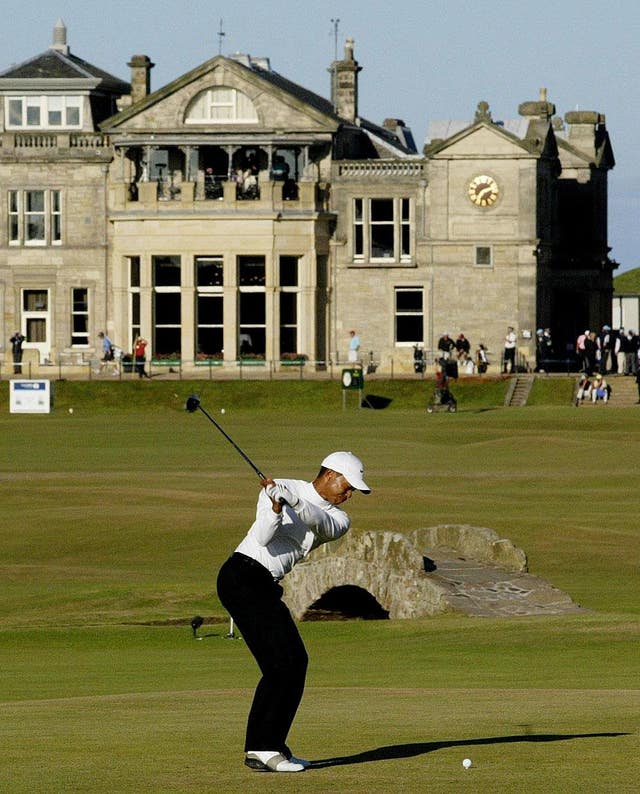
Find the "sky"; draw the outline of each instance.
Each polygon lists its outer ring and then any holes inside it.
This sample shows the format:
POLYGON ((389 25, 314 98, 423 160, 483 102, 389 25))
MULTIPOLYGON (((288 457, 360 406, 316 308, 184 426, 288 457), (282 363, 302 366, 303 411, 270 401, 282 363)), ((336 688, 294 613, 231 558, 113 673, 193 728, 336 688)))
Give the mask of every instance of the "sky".
POLYGON ((541 86, 546 88, 559 116, 576 109, 604 113, 617 165, 609 175, 609 255, 620 264, 616 274, 640 266, 640 148, 636 142, 640 123, 639 78, 640 60, 640 1, 630 0, 540 0, 406 0, 398 5, 390 0, 330 0, 324 3, 301 0, 182 0, 52 0, 29 4, 13 15, 5 14, 0 36, 0 72, 46 50, 52 44, 54 23, 61 17, 67 28, 67 40, 72 53, 129 82, 129 60, 133 54, 147 54, 156 65, 150 75, 154 91, 221 52, 224 56, 238 52, 269 58, 273 70, 328 99, 330 91, 329 68, 337 52, 342 59, 346 37, 355 39, 355 57, 362 69, 359 78, 359 115, 379 124, 387 117, 402 118, 412 130, 418 149, 422 148, 430 121, 472 120, 479 100, 488 101, 494 121, 518 118, 518 104, 538 99, 541 86))

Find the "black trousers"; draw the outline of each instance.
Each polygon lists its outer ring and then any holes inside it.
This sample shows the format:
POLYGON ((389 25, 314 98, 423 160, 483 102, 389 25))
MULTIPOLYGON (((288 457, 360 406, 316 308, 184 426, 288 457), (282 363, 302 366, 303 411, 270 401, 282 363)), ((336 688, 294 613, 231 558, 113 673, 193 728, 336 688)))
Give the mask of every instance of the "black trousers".
POLYGON ((307 653, 295 623, 288 609, 281 599, 282 589, 264 566, 242 554, 234 553, 222 566, 218 574, 217 589, 220 601, 232 617, 260 668, 262 676, 257 686, 248 719, 244 751, 278 751, 288 758, 292 755, 285 741, 303 695, 308 659, 307 653))

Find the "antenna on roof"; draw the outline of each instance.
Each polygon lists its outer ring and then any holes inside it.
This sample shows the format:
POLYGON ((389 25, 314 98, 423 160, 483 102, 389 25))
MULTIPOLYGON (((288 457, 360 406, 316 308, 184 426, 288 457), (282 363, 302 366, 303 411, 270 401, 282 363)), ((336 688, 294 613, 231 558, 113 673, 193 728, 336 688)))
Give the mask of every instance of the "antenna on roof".
POLYGON ((226 34, 223 30, 223 22, 222 17, 219 22, 219 30, 217 34, 219 40, 218 51, 219 56, 222 50, 222 43, 223 39, 226 34))
POLYGON ((334 60, 337 61, 338 53, 338 32, 340 20, 339 18, 332 19, 330 20, 333 28, 334 42, 334 60))

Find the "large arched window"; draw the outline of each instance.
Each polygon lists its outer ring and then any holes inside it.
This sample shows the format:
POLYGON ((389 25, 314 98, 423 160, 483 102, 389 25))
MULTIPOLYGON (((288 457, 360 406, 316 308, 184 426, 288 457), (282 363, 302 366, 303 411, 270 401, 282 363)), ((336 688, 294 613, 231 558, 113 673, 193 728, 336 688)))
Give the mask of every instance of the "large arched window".
POLYGON ((190 124, 203 124, 254 123, 258 122, 258 116, 254 106, 250 99, 240 91, 234 88, 224 87, 214 87, 203 91, 197 95, 187 108, 185 123, 190 124))

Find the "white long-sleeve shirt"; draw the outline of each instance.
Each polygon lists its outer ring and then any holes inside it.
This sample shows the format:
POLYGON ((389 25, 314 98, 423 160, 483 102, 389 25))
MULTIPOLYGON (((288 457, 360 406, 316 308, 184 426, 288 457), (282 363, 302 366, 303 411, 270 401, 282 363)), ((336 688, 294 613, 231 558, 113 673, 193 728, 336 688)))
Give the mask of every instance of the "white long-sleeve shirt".
POLYGON ((295 508, 283 504, 281 513, 274 513, 270 499, 262 488, 258 499, 255 520, 248 532, 236 551, 256 560, 269 570, 275 579, 279 580, 313 549, 324 543, 337 539, 346 533, 350 526, 349 516, 338 507, 331 504, 320 496, 311 482, 288 479, 277 479, 300 499, 295 508))

